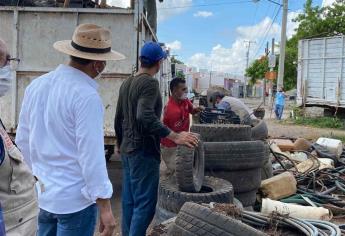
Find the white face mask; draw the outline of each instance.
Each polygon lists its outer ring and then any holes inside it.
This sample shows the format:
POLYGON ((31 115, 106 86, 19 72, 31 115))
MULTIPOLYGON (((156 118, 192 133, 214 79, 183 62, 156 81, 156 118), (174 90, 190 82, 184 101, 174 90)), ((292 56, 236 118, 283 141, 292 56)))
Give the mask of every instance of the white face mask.
POLYGON ((12 81, 11 70, 10 65, 7 65, 7 66, 0 68, 0 97, 4 96, 10 89, 11 87, 11 79, 12 81))
MULTIPOLYGON (((96 77, 93 78, 96 80, 100 79, 104 70, 100 72, 95 66, 95 69, 98 74, 96 77)), ((105 67, 107 65, 104 65, 104 69, 105 67)))
POLYGON ((184 93, 180 98, 182 100, 184 100, 188 98, 188 93, 184 93))

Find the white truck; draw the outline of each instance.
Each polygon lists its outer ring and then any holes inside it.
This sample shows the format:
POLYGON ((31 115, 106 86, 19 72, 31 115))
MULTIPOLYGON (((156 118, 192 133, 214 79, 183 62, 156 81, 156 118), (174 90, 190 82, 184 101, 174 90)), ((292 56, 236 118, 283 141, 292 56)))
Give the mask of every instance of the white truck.
MULTIPOLYGON (((83 8, 29 7, 0 7, 0 36, 9 46, 11 56, 19 58, 21 63, 13 71, 13 88, 11 93, 0 99, 0 116, 9 132, 15 134, 18 118, 25 89, 30 82, 39 76, 52 70, 59 64, 67 62, 68 57, 54 50, 52 46, 55 41, 66 39, 70 39, 76 26, 83 23, 93 23, 108 28, 112 33, 113 49, 120 52, 126 56, 126 60, 108 63, 106 70, 99 82, 100 86, 100 92, 105 108, 105 121, 104 126, 106 147, 109 151, 107 155, 111 155, 115 143, 114 120, 119 89, 123 81, 131 74, 136 71, 140 49, 145 41, 159 41, 149 25, 146 16, 142 0, 132 1, 132 7, 127 9, 116 8, 110 9, 83 8)), ((164 104, 168 95, 168 82, 171 78, 171 71, 170 60, 166 59, 163 64, 161 71, 157 78, 160 84, 164 104)))
POLYGON ((319 38, 300 40, 298 47, 298 67, 297 90, 297 104, 299 105, 318 106, 340 108, 345 108, 345 36, 336 36, 334 37, 329 37, 319 38))

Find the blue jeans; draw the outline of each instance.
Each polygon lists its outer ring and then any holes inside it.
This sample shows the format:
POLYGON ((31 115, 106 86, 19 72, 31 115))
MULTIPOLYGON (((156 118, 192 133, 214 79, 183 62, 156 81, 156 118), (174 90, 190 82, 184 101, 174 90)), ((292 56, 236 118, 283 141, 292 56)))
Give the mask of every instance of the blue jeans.
POLYGON ((0 205, 0 236, 4 236, 6 235, 5 230, 5 225, 3 217, 1 203, 0 205))
POLYGON ((76 213, 66 214, 54 214, 46 211, 42 209, 40 209, 39 217, 38 236, 93 236, 94 234, 97 218, 97 208, 96 204, 94 204, 76 213))
POLYGON ((280 105, 276 104, 275 106, 275 110, 276 118, 279 120, 281 120, 283 114, 284 106, 285 105, 280 105))
POLYGON ((157 195, 159 180, 159 167, 160 163, 159 158, 155 158, 154 156, 146 154, 142 150, 128 155, 122 155, 123 176, 122 193, 122 236, 146 236, 146 231, 153 218, 157 201, 157 195))

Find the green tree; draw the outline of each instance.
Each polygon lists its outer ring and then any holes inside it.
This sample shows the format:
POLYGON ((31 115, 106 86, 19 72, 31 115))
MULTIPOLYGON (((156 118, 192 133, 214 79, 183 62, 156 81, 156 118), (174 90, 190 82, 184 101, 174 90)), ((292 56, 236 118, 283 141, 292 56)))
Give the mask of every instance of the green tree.
POLYGON ((175 76, 181 78, 185 79, 185 73, 184 75, 183 71, 177 71, 175 76))
POLYGON ((257 80, 263 79, 265 77, 265 73, 269 70, 267 57, 262 57, 262 58, 255 60, 246 70, 245 76, 250 77, 249 83, 252 85, 255 84, 257 80))
POLYGON ((174 64, 185 64, 183 62, 175 58, 175 56, 172 56, 171 59, 171 63, 174 64))

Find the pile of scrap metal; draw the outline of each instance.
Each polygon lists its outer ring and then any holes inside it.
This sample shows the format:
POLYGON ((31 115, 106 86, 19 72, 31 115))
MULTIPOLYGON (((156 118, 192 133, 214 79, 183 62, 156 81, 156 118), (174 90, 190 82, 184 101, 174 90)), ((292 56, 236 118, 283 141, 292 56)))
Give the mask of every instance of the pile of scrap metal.
POLYGON ((253 208, 247 207, 234 197, 233 204, 225 203, 218 203, 188 202, 184 204, 175 217, 164 222, 152 230, 151 235, 201 235, 295 235, 320 236, 329 235, 336 236, 345 235, 345 148, 340 140, 321 138, 314 143, 308 141, 304 139, 291 140, 287 139, 274 139, 266 141, 270 150, 272 163, 270 163, 271 175, 263 177, 256 195, 256 202, 253 208))

